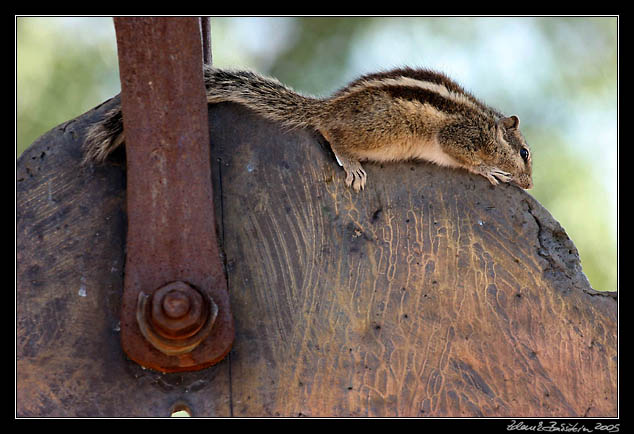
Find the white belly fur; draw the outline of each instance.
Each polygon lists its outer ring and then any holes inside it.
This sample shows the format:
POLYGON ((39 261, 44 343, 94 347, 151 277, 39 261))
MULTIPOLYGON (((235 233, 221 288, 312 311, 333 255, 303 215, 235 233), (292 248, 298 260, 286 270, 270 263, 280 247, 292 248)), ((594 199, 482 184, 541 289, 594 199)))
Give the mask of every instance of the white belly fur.
POLYGON ((461 165, 452 157, 443 151, 440 145, 436 139, 424 140, 419 139, 414 142, 391 144, 384 146, 379 149, 367 150, 363 150, 363 155, 359 155, 361 160, 380 162, 415 160, 421 160, 430 162, 441 166, 450 167, 461 167, 461 165))

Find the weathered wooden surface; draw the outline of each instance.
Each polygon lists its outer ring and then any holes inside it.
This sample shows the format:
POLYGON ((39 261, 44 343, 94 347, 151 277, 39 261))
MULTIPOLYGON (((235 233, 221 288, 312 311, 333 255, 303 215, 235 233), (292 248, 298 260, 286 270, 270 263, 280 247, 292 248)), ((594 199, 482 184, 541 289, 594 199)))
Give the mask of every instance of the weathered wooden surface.
POLYGON ((126 359, 120 347, 117 322, 122 288, 125 249, 124 166, 115 164, 89 171, 78 170, 81 139, 87 125, 99 117, 113 102, 108 103, 46 134, 19 158, 17 174, 17 410, 19 416, 164 416, 177 402, 185 402, 195 416, 507 416, 514 417, 617 416, 616 299, 592 290, 580 269, 576 249, 558 223, 527 193, 508 185, 492 188, 484 178, 423 163, 367 165, 368 188, 358 195, 343 187, 343 173, 328 150, 308 131, 285 133, 241 107, 228 104, 209 108, 218 233, 222 240, 237 337, 229 357, 212 368, 195 373, 161 374, 143 369, 126 359))

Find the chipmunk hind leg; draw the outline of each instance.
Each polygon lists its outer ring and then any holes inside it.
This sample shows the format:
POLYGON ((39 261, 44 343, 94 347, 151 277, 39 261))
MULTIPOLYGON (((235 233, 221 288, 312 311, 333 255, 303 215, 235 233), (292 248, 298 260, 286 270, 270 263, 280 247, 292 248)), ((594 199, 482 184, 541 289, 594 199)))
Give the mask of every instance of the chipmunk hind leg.
POLYGON ((352 188, 357 192, 364 189, 367 179, 367 175, 358 158, 354 157, 339 145, 337 143, 336 134, 329 133, 325 131, 319 131, 329 143, 338 163, 344 170, 346 175, 345 182, 346 186, 352 188))

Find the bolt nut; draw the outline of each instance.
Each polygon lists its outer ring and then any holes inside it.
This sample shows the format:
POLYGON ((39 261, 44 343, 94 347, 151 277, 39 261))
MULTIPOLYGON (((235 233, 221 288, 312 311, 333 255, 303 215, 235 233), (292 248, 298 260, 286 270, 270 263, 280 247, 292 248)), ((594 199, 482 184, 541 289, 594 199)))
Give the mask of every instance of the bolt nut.
POLYGON ((137 320, 141 333, 156 349, 168 355, 175 355, 182 354, 192 351, 209 334, 217 316, 218 308, 209 295, 201 293, 198 289, 184 282, 176 281, 157 289, 150 295, 140 292, 137 307, 137 320))
POLYGON ((152 294, 150 310, 150 320, 152 325, 160 335, 167 338, 180 339, 190 337, 200 330, 206 321, 208 309, 200 292, 184 282, 173 282, 158 289, 152 294))

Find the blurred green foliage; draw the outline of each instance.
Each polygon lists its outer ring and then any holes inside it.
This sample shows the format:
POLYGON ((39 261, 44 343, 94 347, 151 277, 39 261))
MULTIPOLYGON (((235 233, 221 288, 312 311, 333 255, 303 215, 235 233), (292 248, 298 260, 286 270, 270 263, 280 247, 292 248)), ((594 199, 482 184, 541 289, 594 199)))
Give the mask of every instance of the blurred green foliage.
MULTIPOLYGON (((404 65, 429 67, 446 72, 483 100, 506 113, 520 116, 523 131, 533 151, 535 188, 530 191, 564 227, 579 249, 584 270, 595 290, 617 290, 617 56, 618 20, 614 17, 284 17, 277 18, 220 17, 212 19, 213 64, 220 67, 249 68, 274 77, 302 92, 325 96, 362 73, 404 65)), ((58 124, 78 116, 120 91, 113 21, 108 18, 51 18, 17 17, 17 156, 39 136, 58 124)))
POLYGON ((111 19, 92 19, 78 27, 79 19, 47 18, 17 18, 17 26, 17 153, 19 154, 38 137, 58 124, 78 116, 87 111, 115 93, 110 90, 119 85, 117 76, 112 71, 117 66, 116 47, 113 40, 97 34, 91 34, 91 28, 102 26, 112 26, 111 19))

